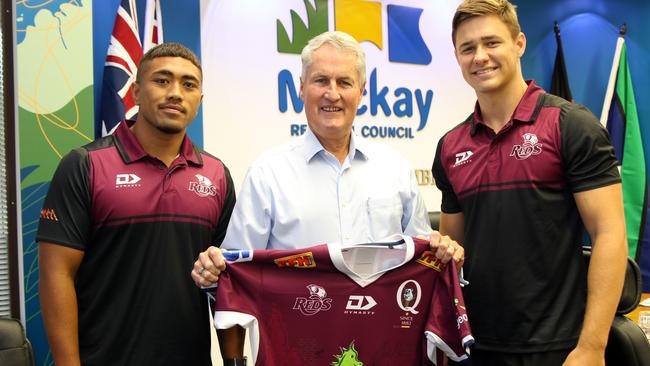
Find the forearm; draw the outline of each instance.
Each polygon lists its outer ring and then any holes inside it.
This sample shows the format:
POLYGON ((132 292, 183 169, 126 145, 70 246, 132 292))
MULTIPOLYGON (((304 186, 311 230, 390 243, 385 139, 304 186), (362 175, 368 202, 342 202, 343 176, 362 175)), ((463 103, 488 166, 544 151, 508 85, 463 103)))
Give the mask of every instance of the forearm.
POLYGON ((49 276, 41 276, 39 283, 40 299, 43 319, 47 336, 52 353, 54 362, 58 366, 76 366, 80 365, 79 349, 78 342, 78 324, 77 301, 74 283, 71 279, 61 278, 55 278, 58 276, 53 275, 49 276))
POLYGON ((578 346, 590 349, 603 350, 607 343, 610 328, 621 296, 627 257, 627 246, 625 240, 624 233, 613 233, 606 236, 600 236, 594 241, 588 274, 588 292, 585 316, 578 346))
POLYGON ((227 329, 218 329, 217 332, 221 354, 223 359, 232 358, 243 358, 243 352, 245 333, 245 329, 237 325, 227 329))

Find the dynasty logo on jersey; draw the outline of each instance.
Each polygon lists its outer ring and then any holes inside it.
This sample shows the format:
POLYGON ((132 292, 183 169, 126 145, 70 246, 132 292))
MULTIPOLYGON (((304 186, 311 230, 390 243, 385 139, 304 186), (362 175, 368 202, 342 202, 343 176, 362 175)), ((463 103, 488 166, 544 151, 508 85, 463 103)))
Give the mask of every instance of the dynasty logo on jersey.
POLYGON ((327 294, 324 288, 318 285, 312 284, 306 286, 310 293, 309 298, 301 297, 297 297, 293 307, 294 310, 299 310, 303 315, 310 316, 314 315, 321 311, 328 311, 331 307, 332 299, 327 297, 327 294))
POLYGON ((274 263, 279 267, 307 268, 312 268, 317 267, 312 252, 299 253, 300 254, 283 257, 274 260, 274 263))
POLYGON ((331 363, 331 366, 363 366, 363 362, 358 359, 358 352, 355 348, 353 340, 347 348, 341 348, 341 354, 333 356, 337 359, 331 363))
POLYGON ((125 173, 127 174, 116 174, 115 188, 124 188, 139 187, 142 185, 137 183, 141 181, 141 178, 135 174, 129 173, 125 173))

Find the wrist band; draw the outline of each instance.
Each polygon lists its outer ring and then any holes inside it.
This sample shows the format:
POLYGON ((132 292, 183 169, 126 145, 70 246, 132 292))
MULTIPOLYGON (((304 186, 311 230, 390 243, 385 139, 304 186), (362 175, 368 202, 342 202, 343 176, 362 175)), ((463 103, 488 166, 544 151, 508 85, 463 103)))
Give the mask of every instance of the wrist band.
POLYGON ((248 358, 245 357, 241 358, 233 358, 223 359, 223 365, 226 366, 246 366, 247 364, 247 359, 248 358))

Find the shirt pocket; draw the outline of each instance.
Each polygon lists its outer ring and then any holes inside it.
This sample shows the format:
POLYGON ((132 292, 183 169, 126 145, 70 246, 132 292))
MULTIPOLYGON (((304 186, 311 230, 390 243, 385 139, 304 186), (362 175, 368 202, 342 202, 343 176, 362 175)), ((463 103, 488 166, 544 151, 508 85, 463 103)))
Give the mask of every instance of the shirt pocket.
POLYGON ((373 197, 369 197, 367 201, 367 212, 369 232, 369 239, 372 241, 378 241, 394 234, 399 234, 403 233, 401 224, 403 213, 402 203, 397 194, 393 196, 373 197))

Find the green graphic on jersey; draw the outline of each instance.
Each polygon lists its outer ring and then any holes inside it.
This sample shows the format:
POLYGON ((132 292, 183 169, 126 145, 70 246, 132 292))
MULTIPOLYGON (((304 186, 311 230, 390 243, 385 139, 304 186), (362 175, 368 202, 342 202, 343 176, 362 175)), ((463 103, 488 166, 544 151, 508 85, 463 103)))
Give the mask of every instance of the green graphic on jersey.
POLYGON ((335 355, 336 359, 330 366, 363 366, 363 362, 358 359, 358 353, 354 347, 354 342, 353 340, 348 348, 341 348, 341 355, 335 355))

